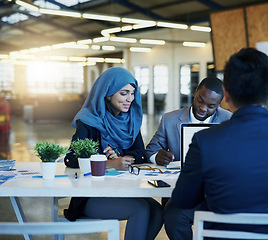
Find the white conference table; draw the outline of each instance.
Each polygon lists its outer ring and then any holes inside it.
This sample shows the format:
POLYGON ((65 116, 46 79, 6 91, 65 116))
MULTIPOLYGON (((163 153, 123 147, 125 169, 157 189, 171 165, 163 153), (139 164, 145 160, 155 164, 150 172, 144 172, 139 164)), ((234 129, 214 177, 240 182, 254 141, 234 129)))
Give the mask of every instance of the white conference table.
MULTIPOLYGON (((157 174, 157 176, 145 176, 146 171, 142 170, 138 176, 127 172, 121 176, 106 176, 101 180, 97 180, 90 176, 83 176, 79 169, 73 169, 65 167, 64 163, 58 163, 56 175, 69 175, 66 177, 57 177, 52 180, 45 180, 41 178, 33 178, 30 174, 22 177, 16 177, 0 185, 0 197, 10 197, 13 207, 19 222, 26 222, 26 219, 19 201, 19 197, 50 197, 52 205, 52 221, 56 221, 57 217, 55 214, 55 203, 57 204, 58 198, 65 197, 170 197, 176 183, 179 174, 157 174), (161 188, 157 188, 149 184, 146 180, 157 180, 161 179, 170 184, 170 187, 161 188), (76 171, 78 174, 78 179, 74 178, 76 171)), ((31 172, 41 172, 41 166, 40 162, 16 162, 15 167, 16 170, 23 170, 31 172)), ((159 168, 164 171, 169 170, 164 167, 157 166, 151 163, 150 166, 159 168)), ((23 236, 27 239, 32 239, 32 236, 23 236)))
MULTIPOLYGON (((170 176, 166 178, 166 174, 158 174, 158 176, 146 176, 142 175, 143 169, 139 176, 130 173, 128 177, 107 176, 102 180, 98 180, 94 179, 90 176, 84 176, 81 174, 79 169, 66 168, 64 163, 58 163, 56 175, 70 175, 67 177, 57 177, 53 180, 44 180, 41 178, 33 178, 29 175, 26 177, 21 177, 9 180, 0 186, 0 197, 170 197, 175 185, 178 175, 170 176), (156 188, 146 182, 149 179, 162 179, 171 185, 171 187, 163 188, 156 188), (78 178, 74 179, 74 172, 78 172, 78 178)), ((40 162, 17 162, 14 167, 18 170, 24 170, 41 172, 40 162)), ((169 169, 151 164, 152 167, 157 167, 165 171, 169 169)))

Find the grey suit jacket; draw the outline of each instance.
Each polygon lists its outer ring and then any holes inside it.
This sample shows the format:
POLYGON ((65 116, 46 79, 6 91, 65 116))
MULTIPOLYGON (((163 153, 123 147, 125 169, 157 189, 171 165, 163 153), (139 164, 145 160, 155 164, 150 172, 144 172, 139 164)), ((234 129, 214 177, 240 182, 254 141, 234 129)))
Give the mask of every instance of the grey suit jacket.
MULTIPOLYGON (((175 157, 175 160, 180 160, 180 125, 183 123, 190 123, 190 106, 181 109, 166 113, 162 117, 158 129, 155 134, 146 148, 146 154, 148 159, 153 154, 158 152, 161 148, 158 143, 158 141, 167 149, 173 153, 175 157)), ((211 120, 212 123, 220 123, 224 121, 229 120, 232 114, 233 113, 219 107, 216 111, 211 120)))

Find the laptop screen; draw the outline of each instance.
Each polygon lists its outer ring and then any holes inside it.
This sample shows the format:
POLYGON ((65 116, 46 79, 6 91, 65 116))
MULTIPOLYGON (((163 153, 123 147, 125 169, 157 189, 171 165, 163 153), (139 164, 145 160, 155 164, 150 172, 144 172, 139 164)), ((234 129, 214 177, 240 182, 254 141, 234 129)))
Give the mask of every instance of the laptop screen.
POLYGON ((201 130, 208 128, 213 125, 215 125, 215 123, 211 124, 193 123, 182 123, 181 126, 181 164, 181 168, 182 168, 185 161, 185 158, 189 148, 189 146, 192 140, 193 134, 201 130))

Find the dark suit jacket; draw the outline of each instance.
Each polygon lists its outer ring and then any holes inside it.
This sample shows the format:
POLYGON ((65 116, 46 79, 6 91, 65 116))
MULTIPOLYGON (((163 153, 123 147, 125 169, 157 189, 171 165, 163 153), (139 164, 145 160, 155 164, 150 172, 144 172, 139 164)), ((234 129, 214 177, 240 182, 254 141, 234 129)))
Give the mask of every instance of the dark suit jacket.
POLYGON ((218 213, 238 213, 242 212, 251 213, 268 213, 268 112, 265 108, 258 106, 250 106, 241 108, 235 112, 230 120, 195 134, 194 136, 187 155, 185 165, 179 177, 172 195, 173 204, 180 208, 192 208, 205 199, 209 210, 218 213))

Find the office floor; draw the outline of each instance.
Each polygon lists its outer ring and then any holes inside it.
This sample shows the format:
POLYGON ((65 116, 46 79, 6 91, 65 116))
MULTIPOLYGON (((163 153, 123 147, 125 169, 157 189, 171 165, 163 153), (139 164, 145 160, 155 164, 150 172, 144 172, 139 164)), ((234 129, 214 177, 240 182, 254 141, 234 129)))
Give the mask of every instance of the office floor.
MULTIPOLYGON (((31 124, 27 123, 21 118, 12 116, 11 119, 11 130, 8 143, 6 141, 4 134, 0 134, 0 159, 14 159, 20 162, 35 161, 40 161, 38 157, 34 153, 33 147, 36 141, 46 140, 55 141, 60 144, 68 147, 74 131, 69 122, 39 122, 31 124)), ((26 217, 29 222, 34 221, 51 221, 50 208, 50 198, 20 198, 21 203, 25 212, 26 217)), ((0 198, 0 221, 17 221, 16 217, 10 202, 9 198, 0 198)), ((95 234, 90 234, 75 236, 67 236, 66 240, 100 240, 107 239, 107 235, 104 233, 97 233, 95 234)), ((147 143, 159 122, 147 124, 147 118, 145 118, 145 122, 142 130, 145 143, 147 143), (146 125, 155 126, 151 129, 147 128, 146 125)), ((69 205, 69 198, 60 200, 60 212, 69 205)), ((156 240, 164 240, 168 239, 165 232, 164 227, 162 229, 156 238, 156 240)), ((0 236, 0 240, 18 240, 23 239, 23 237, 13 236, 0 236)), ((120 222, 120 239, 123 240, 126 221, 120 222)), ((45 240, 52 239, 52 237, 44 236, 40 236, 33 239, 45 240)))

